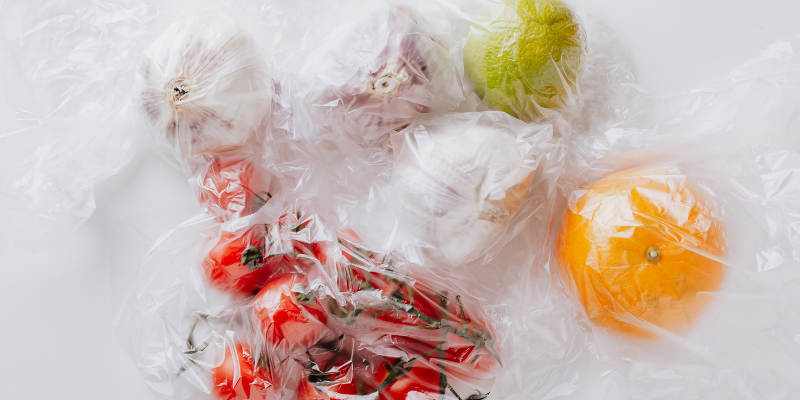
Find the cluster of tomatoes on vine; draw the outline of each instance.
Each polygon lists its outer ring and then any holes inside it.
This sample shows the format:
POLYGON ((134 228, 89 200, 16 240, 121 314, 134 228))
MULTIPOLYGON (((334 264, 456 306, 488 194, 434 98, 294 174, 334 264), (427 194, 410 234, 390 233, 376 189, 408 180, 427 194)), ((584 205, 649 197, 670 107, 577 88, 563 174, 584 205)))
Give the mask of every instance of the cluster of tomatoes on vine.
MULTIPOLYGON (((201 264, 207 281, 217 289, 247 298, 248 319, 258 336, 226 346, 224 360, 209 373, 213 393, 220 399, 354 399, 358 396, 388 400, 453 398, 478 400, 488 396, 480 388, 490 387, 500 359, 493 348, 494 339, 491 328, 461 296, 450 291, 436 279, 412 277, 390 255, 369 251, 351 230, 328 231, 318 216, 298 207, 273 223, 257 224, 235 231, 222 231, 210 251, 203 255, 201 264)), ((207 170, 198 176, 199 199, 206 211, 223 221, 252 214, 272 197, 257 169, 248 159, 211 159, 207 170)), ((199 350, 190 343, 188 352, 199 350)))

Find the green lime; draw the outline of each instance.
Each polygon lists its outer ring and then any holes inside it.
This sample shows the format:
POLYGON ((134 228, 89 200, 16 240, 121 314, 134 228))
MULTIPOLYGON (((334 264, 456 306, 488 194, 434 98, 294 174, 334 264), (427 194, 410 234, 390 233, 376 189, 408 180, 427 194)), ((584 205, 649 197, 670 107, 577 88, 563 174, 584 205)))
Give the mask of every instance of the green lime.
POLYGON ((465 70, 477 93, 491 108, 503 111, 522 119, 531 119, 531 115, 536 115, 536 105, 551 108, 562 106, 565 100, 574 89, 577 78, 585 67, 587 56, 585 31, 571 10, 559 0, 501 0, 478 16, 470 31, 464 53, 465 70))

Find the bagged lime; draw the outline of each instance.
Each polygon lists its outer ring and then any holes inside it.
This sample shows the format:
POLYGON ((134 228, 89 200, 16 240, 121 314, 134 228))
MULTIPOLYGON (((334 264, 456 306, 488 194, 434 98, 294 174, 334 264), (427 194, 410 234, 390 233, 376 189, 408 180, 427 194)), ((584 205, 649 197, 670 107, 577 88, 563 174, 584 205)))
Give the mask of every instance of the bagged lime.
POLYGON ((477 93, 491 108, 505 112, 524 120, 531 120, 536 114, 537 106, 552 108, 562 107, 573 93, 578 78, 585 67, 587 59, 587 43, 585 31, 571 10, 560 0, 501 0, 488 7, 477 17, 470 31, 464 51, 465 70, 477 93))

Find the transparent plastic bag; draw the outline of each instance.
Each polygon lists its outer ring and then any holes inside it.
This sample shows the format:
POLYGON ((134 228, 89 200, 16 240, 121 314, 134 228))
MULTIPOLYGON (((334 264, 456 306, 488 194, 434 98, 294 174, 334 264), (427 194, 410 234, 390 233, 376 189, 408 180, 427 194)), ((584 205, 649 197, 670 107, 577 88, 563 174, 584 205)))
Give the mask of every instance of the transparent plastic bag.
POLYGON ((137 70, 136 94, 155 141, 171 148, 176 158, 183 164, 193 157, 205 153, 245 147, 248 143, 257 143, 260 133, 269 122, 272 89, 265 63, 258 53, 252 36, 236 25, 234 21, 223 16, 187 16, 176 20, 145 51, 137 70))
POLYGON ((294 134, 317 141, 326 139, 335 142, 342 141, 362 145, 386 139, 388 133, 402 128, 426 113, 439 113, 457 109, 464 97, 455 62, 447 48, 427 29, 422 15, 412 8, 395 7, 381 1, 366 4, 353 10, 353 15, 343 20, 311 54, 298 72, 296 91, 292 93, 294 134))
MULTIPOLYGON (((305 78, 317 81, 326 64, 309 61, 326 58, 324 54, 347 55, 336 50, 346 38, 349 25, 361 17, 366 27, 378 20, 377 32, 397 26, 393 41, 383 40, 387 48, 397 49, 397 43, 413 42, 426 62, 424 91, 414 90, 397 101, 405 111, 424 105, 427 115, 450 111, 476 111, 479 100, 465 84, 462 49, 470 30, 470 16, 486 2, 445 0, 426 2, 412 0, 375 3, 360 1, 310 1, 303 2, 277 1, 263 7, 258 2, 214 3, 203 4, 211 9, 198 18, 215 19, 215 28, 191 37, 177 32, 178 26, 167 27, 178 13, 185 22, 195 13, 180 3, 154 5, 147 1, 124 1, 116 4, 63 2, 30 7, 7 5, 3 9, 4 86, 17 95, 10 99, 22 127, 30 128, 3 135, 4 158, 3 194, 14 209, 2 215, 5 226, 36 232, 57 232, 54 241, 71 231, 94 212, 93 185, 119 171, 136 153, 142 129, 150 136, 159 150, 176 155, 195 192, 202 190, 197 182, 203 175, 187 157, 219 145, 229 148, 252 140, 259 146, 261 133, 280 139, 304 137, 323 142, 320 146, 307 146, 300 150, 321 160, 345 156, 347 160, 373 164, 379 153, 364 154, 362 145, 371 150, 377 147, 372 137, 387 132, 366 130, 368 143, 355 131, 329 119, 319 108, 300 107, 314 91, 297 79, 297 72, 307 66, 305 78), (180 58, 163 52, 185 46, 197 50, 219 39, 253 36, 232 48, 246 65, 261 64, 259 53, 265 55, 264 65, 225 83, 225 88, 213 85, 200 90, 212 96, 196 101, 217 108, 207 130, 190 133, 185 128, 193 126, 185 117, 170 142, 168 97, 152 97, 180 75, 166 77, 182 67, 180 58), (164 119, 154 123, 141 109, 141 95, 146 87, 153 117, 164 119), (271 119, 254 114, 241 118, 244 109, 275 108, 271 119), (346 151, 333 154, 326 152, 333 137, 346 151), (149 62, 152 74, 136 76, 132 71, 144 72, 149 62), (245 90, 232 90, 246 82, 254 84, 245 90), (323 118, 312 125, 308 116, 323 118), (237 129, 227 126, 234 117, 237 129), (273 86, 279 94, 272 97, 273 86)), ((620 112, 619 118, 631 118, 619 101, 643 95, 632 83, 624 53, 605 27, 584 17, 589 44, 587 64, 576 99, 595 121, 605 121, 608 114, 620 112)), ((270 172, 297 168, 297 159, 280 161, 282 150, 263 149, 270 172)), ((567 126, 585 118, 564 118, 558 112, 547 114, 540 122, 554 123, 556 136, 570 130, 567 126)), ((422 114, 415 111, 386 131, 398 129, 422 114)), ((288 176, 287 187, 296 187, 298 176, 288 176)), ((385 172, 373 167, 362 173, 377 175, 385 172)), ((194 119, 207 117, 209 110, 199 110, 194 119)), ((330 170, 330 163, 305 165, 330 170)), ((375 50, 373 62, 388 54, 375 50)), ((202 166, 208 162, 201 155, 195 162, 202 166)), ((339 179, 352 181, 357 173, 339 179)), ((586 123, 581 130, 599 126, 586 123)))
POLYGON ((198 218, 161 237, 145 259, 118 322, 124 329, 137 363, 150 386, 160 394, 177 398, 243 398, 318 399, 363 395, 403 398, 410 392, 433 398, 464 398, 487 393, 492 387, 502 356, 494 347, 494 332, 475 297, 461 292, 453 282, 408 267, 407 263, 396 257, 367 250, 350 230, 332 231, 319 216, 308 211, 311 205, 298 203, 288 208, 292 210, 274 219, 269 215, 277 210, 272 202, 251 217, 250 224, 235 232, 211 218, 198 218), (259 285, 225 285, 231 276, 212 273, 196 257, 214 261, 216 270, 236 271, 245 268, 264 275, 248 278, 259 285), (231 235, 242 235, 233 241, 225 239, 231 235), (225 253, 227 257, 215 257, 215 253, 225 253))
MULTIPOLYGON (((386 395, 409 387, 432 398, 705 398, 780 399, 797 392, 800 355, 796 343, 800 328, 797 216, 797 80, 796 37, 776 44, 715 87, 656 101, 636 86, 621 47, 603 25, 587 16, 577 19, 586 28, 586 66, 570 87, 571 99, 553 109, 534 106, 536 123, 524 123, 500 112, 490 112, 468 91, 455 114, 431 110, 400 131, 372 132, 364 142, 339 119, 308 122, 327 113, 302 106, 303 83, 292 74, 317 56, 333 50, 316 50, 345 21, 357 20, 341 2, 275 2, 265 9, 270 26, 286 25, 268 63, 276 91, 274 111, 263 140, 242 141, 246 146, 192 159, 192 175, 219 172, 220 178, 200 178, 210 217, 197 217, 161 237, 143 262, 117 323, 149 385, 164 398, 314 398, 386 395), (258 160, 269 176, 252 179, 247 165, 258 160), (371 134, 388 136, 378 145, 371 134), (262 205, 264 191, 275 196, 262 205)), ((466 1, 454 7, 440 7, 444 23, 413 19, 416 30, 435 33, 463 79, 461 50, 469 37, 471 12, 486 4, 466 1)), ((381 3, 375 7, 407 23, 410 18, 398 8, 381 3)), ((449 3, 407 5, 434 8, 449 3)))
POLYGON ((480 110, 499 110, 507 112, 525 121, 552 124, 556 135, 570 136, 576 134, 599 133, 611 126, 625 126, 639 119, 652 108, 652 97, 636 83, 624 48, 611 30, 601 21, 592 15, 556 0, 459 0, 460 12, 454 16, 461 48, 466 87, 480 110))
POLYGON ((266 62, 260 54, 259 46, 251 34, 229 17, 207 13, 185 12, 171 23, 144 51, 137 67, 134 93, 140 124, 158 149, 173 155, 180 168, 186 175, 202 209, 222 220, 230 220, 252 214, 272 197, 280 185, 261 165, 263 150, 262 142, 271 119, 273 89, 266 62))
POLYGON ((376 248, 399 251, 411 260, 433 260, 436 265, 457 266, 480 257, 494 244, 503 244, 513 234, 515 228, 546 202, 555 180, 559 163, 563 161, 563 148, 558 141, 552 141, 551 126, 527 125, 501 112, 462 113, 422 118, 392 138, 393 159, 389 181, 375 181, 373 192, 384 192, 383 196, 375 196, 356 208, 352 214, 350 226, 376 248))
POLYGON ((0 187, 6 211, 0 217, 2 228, 16 247, 36 242, 36 251, 46 248, 54 248, 91 216, 95 209, 94 186, 114 174, 133 158, 140 145, 130 112, 132 108, 128 92, 133 80, 132 72, 144 39, 153 27, 157 11, 148 1, 126 0, 114 4, 65 1, 35 5, 4 3, 0 15, 0 53, 0 75, 19 128, 9 132, 12 121, 5 121, 0 128, 0 169, 4 171, 0 187))
MULTIPOLYGON (((268 26, 278 29, 267 63, 275 90, 273 110, 263 141, 248 142, 189 159, 175 152, 188 169, 212 218, 196 218, 160 238, 144 260, 117 323, 149 385, 164 398, 333 398, 359 395, 412 398, 404 389, 424 398, 523 398, 547 385, 569 386, 571 379, 542 379, 537 373, 557 364, 569 375, 586 336, 566 330, 575 312, 565 295, 558 305, 532 309, 553 290, 534 267, 548 259, 549 226, 557 206, 557 183, 563 174, 567 151, 564 139, 553 138, 554 132, 566 137, 621 124, 638 114, 623 109, 629 99, 648 101, 634 84, 617 41, 602 25, 588 25, 589 50, 583 92, 571 111, 540 110, 540 123, 525 123, 501 112, 478 111, 477 95, 463 92, 463 48, 469 29, 469 14, 448 2, 377 3, 361 11, 364 2, 275 2, 264 9, 268 26), (377 131, 349 125, 340 106, 354 102, 333 101, 327 108, 309 107, 305 101, 321 93, 330 96, 330 84, 308 89, 330 70, 325 55, 337 54, 357 21, 394 23, 414 33, 394 35, 389 25, 378 24, 378 51, 403 36, 412 36, 443 61, 446 86, 428 86, 425 90, 440 89, 452 99, 377 131), (247 164, 260 158, 264 173, 251 184, 247 164), (266 191, 273 195, 263 206, 256 195, 266 191), (545 324, 551 317, 563 318, 561 327, 545 324), (233 161, 229 174, 212 175, 227 168, 227 158, 233 161)), ((420 105, 414 91, 402 102, 420 105)), ((364 116, 388 106, 383 101, 364 116)), ((367 61, 386 54, 372 51, 367 61)))
POLYGON ((730 398, 780 398, 796 389, 797 381, 791 378, 800 365, 792 359, 796 328, 787 328, 786 322, 795 319, 798 291, 790 285, 777 284, 799 277, 790 238, 781 233, 781 207, 760 201, 758 194, 775 185, 775 174, 761 174, 762 162, 775 156, 745 147, 735 151, 714 149, 719 136, 667 135, 655 132, 610 132, 615 144, 610 145, 605 138, 589 140, 594 151, 596 145, 607 146, 604 156, 565 180, 565 210, 556 216, 554 248, 549 268, 554 281, 573 302, 569 305, 579 311, 578 326, 588 334, 582 347, 594 353, 594 359, 570 366, 576 370, 593 364, 598 373, 572 388, 601 387, 606 398, 703 398, 710 392, 726 393, 730 398))
POLYGON ((537 396, 557 391, 567 397, 688 399, 701 398, 781 399, 797 392, 800 364, 795 339, 800 331, 797 323, 800 269, 796 253, 794 195, 798 183, 792 174, 797 162, 796 122, 792 110, 797 110, 797 59, 791 50, 797 42, 796 37, 777 43, 715 86, 657 100, 628 129, 612 128, 598 134, 570 138, 565 173, 559 185, 559 211, 555 213, 550 233, 552 252, 538 267, 553 287, 547 298, 534 298, 532 309, 556 309, 548 316, 537 319, 543 330, 525 340, 529 346, 552 337, 552 332, 566 329, 565 342, 555 349, 575 355, 572 359, 557 357, 545 374, 567 374, 575 380, 549 383, 542 380, 527 393, 537 396))

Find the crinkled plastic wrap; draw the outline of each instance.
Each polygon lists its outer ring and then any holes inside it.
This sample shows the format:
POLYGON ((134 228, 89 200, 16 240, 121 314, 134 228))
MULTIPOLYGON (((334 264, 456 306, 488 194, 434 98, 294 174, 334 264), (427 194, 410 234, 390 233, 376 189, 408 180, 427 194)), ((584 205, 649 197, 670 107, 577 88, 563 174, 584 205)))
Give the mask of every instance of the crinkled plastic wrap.
POLYGON ((481 397, 490 391, 503 357, 496 349, 493 329, 476 299, 445 278, 419 272, 412 273, 407 263, 393 256, 369 251, 351 231, 330 229, 309 204, 297 202, 276 218, 274 203, 266 205, 241 228, 220 224, 211 218, 197 218, 161 237, 142 265, 124 316, 135 347, 142 349, 138 362, 148 384, 158 393, 177 398, 270 399, 313 399, 346 398, 358 395, 386 398, 441 398, 481 397))
POLYGON ((410 259, 435 261, 439 264, 458 266, 486 254, 493 244, 501 246, 516 233, 515 229, 546 203, 564 156, 564 149, 560 142, 552 140, 552 127, 543 125, 527 125, 501 112, 464 113, 422 118, 398 134, 392 140, 393 158, 388 182, 373 182, 373 192, 387 193, 382 197, 375 196, 356 208, 351 219, 351 227, 362 236, 371 238, 373 245, 400 252, 410 259))
POLYGON ((387 139, 389 133, 402 128, 426 113, 439 113, 455 110, 465 98, 456 67, 457 63, 448 50, 427 27, 423 17, 413 8, 398 7, 379 1, 370 3, 362 2, 362 7, 353 9, 352 15, 342 21, 310 55, 298 73, 294 96, 293 123, 295 134, 318 140, 328 139, 337 142, 368 144, 387 139))
POLYGON ((557 307, 531 308, 532 298, 546 298, 552 283, 537 267, 549 258, 550 226, 558 208, 558 191, 569 153, 564 139, 609 125, 623 125, 632 114, 620 111, 623 102, 648 98, 632 84, 622 52, 608 31, 596 23, 586 24, 589 49, 581 50, 584 92, 576 91, 569 109, 539 109, 535 122, 525 123, 503 112, 486 110, 466 83, 463 49, 471 29, 469 5, 444 2, 425 3, 310 2, 299 10, 295 2, 276 2, 265 9, 267 24, 278 32, 261 69, 256 54, 225 46, 259 41, 219 17, 182 16, 144 51, 133 96, 152 142, 173 155, 189 178, 207 216, 192 220, 159 238, 142 263, 117 323, 150 387, 165 398, 384 398, 388 399, 441 398, 464 399, 527 397, 532 385, 571 382, 539 376, 551 364, 529 365, 557 353, 569 370, 575 357, 558 346, 573 332, 555 329, 546 340, 530 341, 551 327, 539 327, 531 318, 571 317, 576 313, 564 295, 557 307), (194 81, 193 62, 229 72, 222 77, 194 81), (235 113, 264 106, 263 114, 250 114, 239 124, 235 113), (228 83, 241 90, 228 93, 228 83), (198 106, 203 113, 184 112, 198 106))
MULTIPOLYGON (((71 1, 28 7, 6 4, 3 11, 4 86, 20 95, 10 99, 22 130, 3 133, 5 155, 3 192, 11 210, 3 216, 4 225, 16 231, 69 233, 94 212, 93 185, 119 171, 136 153, 143 132, 165 152, 172 152, 192 182, 201 180, 206 151, 212 153, 257 139, 272 125, 274 139, 301 138, 321 145, 301 151, 317 150, 315 157, 325 159, 343 155, 322 152, 332 146, 357 152, 348 158, 381 158, 360 148, 388 147, 389 134, 406 126, 422 115, 454 111, 476 111, 477 98, 464 72, 463 51, 474 14, 489 4, 482 1, 400 1, 388 2, 340 1, 274 2, 264 7, 256 2, 209 4, 215 11, 205 13, 146 1, 85 4, 71 1), (237 68, 214 63, 220 51, 237 60, 237 68), (210 29, 196 33, 192 18, 204 19, 210 29), (369 90, 367 81, 386 88, 369 90), (390 70, 375 69, 384 61, 390 70), (402 81, 396 91, 389 87, 402 81)), ((606 29, 589 18, 582 18, 589 44, 586 65, 573 96, 583 112, 606 115, 625 109, 612 100, 642 95, 630 86, 629 66, 606 29)), ((565 127, 581 119, 565 119, 542 108, 545 123, 557 118, 555 135, 573 130, 565 127)), ((285 162, 274 169, 298 168, 285 162)), ((378 169, 351 174, 379 174, 378 169)), ((272 161, 283 149, 267 154, 272 161)), ((286 185, 296 186, 298 180, 290 178, 286 185)), ((191 183, 196 192, 203 184, 191 183)), ((253 157, 263 157, 261 149, 253 157)), ((320 170, 331 166, 322 162, 320 170)))
POLYGON ((16 130, 12 121, 0 127, 0 167, 4 171, 0 189, 5 211, 0 215, 1 239, 8 231, 21 247, 27 242, 40 244, 45 241, 51 249, 90 216, 95 208, 94 185, 117 172, 130 160, 140 146, 131 111, 133 107, 128 94, 132 83, 134 67, 158 11, 147 1, 125 0, 113 4, 65 1, 38 4, 5 2, 0 12, 1 56, 0 69, 4 88, 14 96, 7 98, 17 119, 16 130))
POLYGON ((153 143, 180 164, 205 213, 160 236, 142 261, 118 319, 118 327, 147 383, 162 399, 299 399, 358 398, 399 399, 715 398, 782 399, 800 391, 800 300, 796 198, 798 81, 797 38, 778 43, 716 87, 654 101, 634 81, 622 48, 604 25, 550 1, 516 1, 499 11, 496 1, 430 2, 273 1, 247 16, 265 29, 249 30, 224 16, 190 12, 180 16, 141 52, 128 105, 153 143), (485 50, 522 42, 531 32, 501 28, 522 17, 563 27, 542 30, 568 36, 569 47, 556 57, 536 47, 499 57, 485 50), (527 63, 536 57, 536 74, 479 78, 482 73, 511 61, 527 63))
POLYGON ((252 147, 271 115, 271 86, 264 61, 258 53, 252 36, 229 19, 215 15, 202 16, 187 16, 174 21, 158 39, 146 48, 138 67, 136 87, 137 102, 150 126, 155 141, 170 146, 177 159, 185 164, 193 157, 205 153, 252 147))
POLYGON ((133 97, 141 123, 155 147, 172 155, 180 168, 189 178, 190 185, 204 211, 225 221, 252 214, 267 202, 279 188, 279 182, 261 166, 264 136, 271 121, 273 89, 266 62, 254 37, 231 18, 206 12, 185 12, 170 24, 153 43, 146 47, 137 66, 133 97))
POLYGON ((800 266, 796 255, 795 206, 796 130, 798 61, 793 51, 798 45, 797 38, 777 43, 714 87, 659 100, 652 108, 638 111, 637 129, 611 128, 601 134, 570 138, 565 174, 560 182, 559 211, 553 214, 550 258, 540 264, 552 286, 549 295, 531 302, 533 309, 553 309, 546 318, 535 318, 542 330, 524 340, 525 344, 541 343, 555 332, 566 332, 558 349, 572 356, 552 352, 548 374, 566 374, 573 379, 550 382, 541 379, 527 392, 534 397, 555 393, 580 398, 699 398, 782 399, 799 392, 800 350, 797 345, 800 266))

